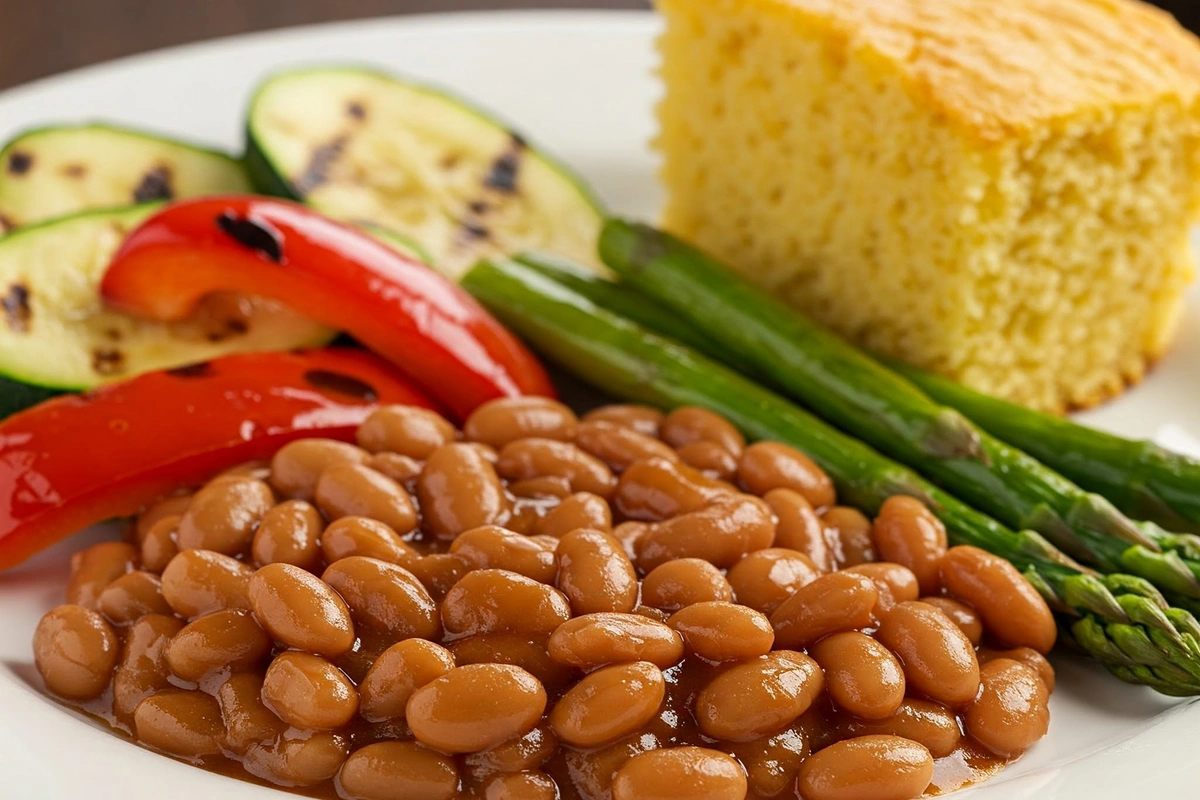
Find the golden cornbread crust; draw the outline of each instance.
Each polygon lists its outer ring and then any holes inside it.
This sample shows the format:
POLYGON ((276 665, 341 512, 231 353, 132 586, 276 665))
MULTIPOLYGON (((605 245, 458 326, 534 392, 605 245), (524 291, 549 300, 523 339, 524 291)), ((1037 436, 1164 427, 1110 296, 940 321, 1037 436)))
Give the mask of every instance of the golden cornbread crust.
POLYGON ((696 242, 790 303, 864 346, 940 371, 973 387, 1044 410, 1060 412, 1101 402, 1137 382, 1168 347, 1177 328, 1184 290, 1196 272, 1188 232, 1200 209, 1200 43, 1160 10, 1127 0, 657 0, 667 24, 661 43, 666 94, 659 108, 667 228, 696 242))

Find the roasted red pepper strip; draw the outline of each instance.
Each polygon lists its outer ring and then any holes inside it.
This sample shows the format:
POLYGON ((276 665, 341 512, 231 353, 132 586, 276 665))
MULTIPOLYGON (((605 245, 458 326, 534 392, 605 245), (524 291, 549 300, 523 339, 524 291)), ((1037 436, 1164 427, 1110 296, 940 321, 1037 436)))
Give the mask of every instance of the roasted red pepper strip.
POLYGON ((231 290, 278 299, 306 316, 347 332, 396 365, 462 420, 479 404, 494 397, 530 394, 553 396, 554 390, 544 370, 530 352, 466 293, 434 271, 358 231, 291 202, 255 197, 204 198, 178 203, 151 217, 129 236, 107 272, 100 289, 106 302, 129 314, 159 320, 187 318, 201 298, 218 290, 231 290))
POLYGON ((172 371, 151 373, 83 395, 54 398, 0 422, 0 570, 9 568, 74 532, 105 519, 133 514, 150 502, 177 489, 200 484, 221 470, 252 460, 267 458, 288 441, 309 436, 352 440, 356 428, 381 402, 433 407, 431 402, 382 360, 362 350, 332 348, 306 352, 238 355, 172 371))

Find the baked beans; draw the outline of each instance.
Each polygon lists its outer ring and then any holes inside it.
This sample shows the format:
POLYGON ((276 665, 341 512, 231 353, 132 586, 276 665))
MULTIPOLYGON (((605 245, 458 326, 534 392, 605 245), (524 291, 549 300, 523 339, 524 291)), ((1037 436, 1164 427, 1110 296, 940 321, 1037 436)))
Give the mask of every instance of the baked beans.
POLYGON ((485 403, 469 418, 463 435, 433 411, 400 407, 380 408, 358 429, 357 444, 305 439, 282 448, 269 465, 248 464, 223 473, 195 492, 155 503, 133 525, 131 542, 93 546, 73 559, 67 604, 46 615, 34 635, 35 662, 48 690, 161 751, 225 772, 238 769, 264 782, 357 800, 472 797, 481 800, 616 800, 688 797, 888 800, 916 796, 929 787, 932 759, 948 758, 963 775, 981 777, 1043 736, 1054 671, 1038 651, 1053 641, 1041 599, 1009 564, 970 548, 947 548, 941 523, 913 499, 889 499, 874 522, 836 500, 831 481, 803 453, 771 442, 747 445, 733 425, 703 409, 605 408, 578 420, 568 407, 539 397, 485 403))

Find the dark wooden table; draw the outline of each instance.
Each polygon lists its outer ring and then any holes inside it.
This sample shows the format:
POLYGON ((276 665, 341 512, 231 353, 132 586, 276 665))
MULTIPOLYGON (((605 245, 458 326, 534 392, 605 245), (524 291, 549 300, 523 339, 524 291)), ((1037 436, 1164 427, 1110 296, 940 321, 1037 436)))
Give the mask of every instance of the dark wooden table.
POLYGON ((65 70, 147 50, 238 33, 342 19, 364 18, 396 14, 512 8, 606 8, 629 9, 649 8, 649 0, 0 0, 0 89, 65 70))
MULTIPOLYGON (((0 88, 16 85, 41 76, 137 52, 236 33, 325 21, 407 13, 504 8, 647 8, 650 0, 0 0, 0 88)), ((1154 0, 1195 30, 1200 30, 1200 0, 1154 0)))

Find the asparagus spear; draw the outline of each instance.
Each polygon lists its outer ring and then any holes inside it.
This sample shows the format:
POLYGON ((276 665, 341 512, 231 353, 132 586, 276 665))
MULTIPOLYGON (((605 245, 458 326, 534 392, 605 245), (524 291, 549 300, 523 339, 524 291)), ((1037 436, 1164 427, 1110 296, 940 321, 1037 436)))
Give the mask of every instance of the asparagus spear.
POLYGON ((834 334, 809 321, 702 252, 669 235, 643 225, 612 220, 604 225, 600 245, 602 259, 632 286, 714 336, 758 372, 824 417, 913 468, 1013 528, 1037 530, 1067 553, 1106 572, 1126 572, 1146 578, 1173 598, 1200 599, 1200 537, 1167 532, 1152 523, 1131 521, 1100 495, 1089 493, 1022 452, 981 431, 959 412, 934 402, 920 390, 834 334))
POLYGON ((1200 462, 1164 449, 1152 442, 1125 439, 970 390, 955 382, 901 362, 888 360, 887 364, 940 403, 955 408, 992 435, 1024 451, 1085 488, 1103 495, 1130 517, 1149 520, 1172 530, 1200 533, 1200 462))
POLYGON ((480 263, 461 280, 464 287, 542 353, 575 375, 621 398, 668 408, 684 405, 703 405, 733 421, 751 438, 780 440, 805 451, 832 477, 842 499, 872 514, 894 493, 921 498, 944 522, 952 543, 976 545, 1008 559, 1020 568, 1056 611, 1068 638, 1125 682, 1147 685, 1169 696, 1200 695, 1200 626, 1188 611, 1170 607, 1159 592, 1145 580, 1129 575, 1100 576, 1076 564, 1034 531, 1014 532, 779 396, 690 349, 649 332, 631 322, 596 306, 584 297, 521 264, 507 260, 480 263))

